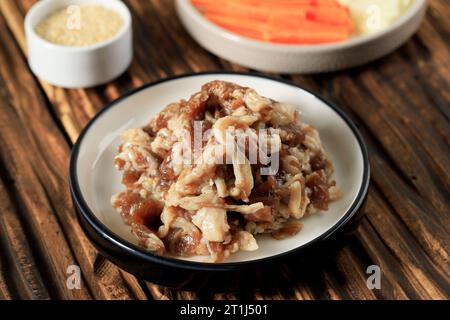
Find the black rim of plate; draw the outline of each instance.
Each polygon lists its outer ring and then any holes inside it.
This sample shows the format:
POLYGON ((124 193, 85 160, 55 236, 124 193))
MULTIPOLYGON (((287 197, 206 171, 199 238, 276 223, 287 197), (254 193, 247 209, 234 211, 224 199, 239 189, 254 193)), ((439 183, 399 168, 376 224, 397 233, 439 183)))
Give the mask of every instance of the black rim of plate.
POLYGON ((367 147, 359 131, 356 126, 349 117, 339 107, 323 98, 319 95, 309 90, 285 80, 276 79, 268 76, 258 74, 241 72, 211 71, 212 72, 192 73, 170 77, 155 81, 134 89, 108 104, 94 116, 83 130, 73 148, 70 160, 69 177, 69 182, 72 196, 76 206, 83 217, 96 232, 107 241, 117 246, 131 254, 140 258, 146 261, 172 267, 201 271, 231 271, 254 266, 258 264, 270 262, 282 258, 300 251, 330 237, 348 223, 361 207, 367 194, 370 180, 370 166, 368 155, 367 147), (346 123, 352 131, 360 147, 363 159, 363 178, 360 189, 351 206, 340 220, 324 233, 312 240, 294 249, 271 256, 259 259, 239 262, 213 263, 188 261, 166 256, 162 256, 156 255, 120 237, 107 227, 96 217, 87 204, 82 195, 77 176, 76 171, 79 152, 85 136, 89 130, 104 113, 120 102, 137 93, 150 87, 166 82, 178 79, 199 76, 204 75, 240 75, 261 78, 285 84, 308 92, 323 102, 337 113, 346 123))

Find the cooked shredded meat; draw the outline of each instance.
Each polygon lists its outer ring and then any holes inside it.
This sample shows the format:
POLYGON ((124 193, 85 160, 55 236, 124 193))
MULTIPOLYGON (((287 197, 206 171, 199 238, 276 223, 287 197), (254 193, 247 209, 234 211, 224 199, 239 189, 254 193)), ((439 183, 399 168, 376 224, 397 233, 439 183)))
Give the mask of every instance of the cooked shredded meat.
POLYGON ((255 90, 222 81, 214 81, 204 85, 201 91, 193 95, 190 99, 170 104, 143 128, 130 129, 122 134, 123 143, 119 148, 114 163, 117 169, 123 172, 122 182, 127 190, 112 197, 112 204, 132 228, 132 232, 138 237, 140 245, 157 254, 169 254, 175 256, 209 255, 213 261, 220 262, 238 250, 253 251, 259 248, 254 236, 261 233, 269 233, 276 239, 281 240, 296 234, 303 229, 299 219, 318 210, 327 210, 330 201, 335 200, 340 193, 331 177, 333 168, 324 150, 317 130, 301 121, 299 113, 295 107, 260 96, 255 90), (229 131, 237 133, 229 140, 229 131), (195 138, 200 133, 200 142, 195 138))

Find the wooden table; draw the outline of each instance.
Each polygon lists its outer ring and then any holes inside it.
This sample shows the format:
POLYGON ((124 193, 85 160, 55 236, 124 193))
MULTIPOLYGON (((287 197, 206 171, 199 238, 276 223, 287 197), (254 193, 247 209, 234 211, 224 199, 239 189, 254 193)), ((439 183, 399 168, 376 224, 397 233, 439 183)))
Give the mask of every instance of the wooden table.
POLYGON ((196 44, 184 30, 175 14, 172 0, 126 0, 133 14, 136 52, 133 64, 127 73, 108 85, 86 90, 66 90, 54 87, 34 77, 27 66, 23 19, 35 0, 0 0, 0 299, 22 298, 33 299, 214 299, 445 299, 450 297, 449 265, 450 191, 450 48, 450 6, 447 0, 431 0, 426 19, 417 35, 396 52, 380 60, 365 66, 331 74, 304 76, 272 75, 295 83, 317 92, 340 105, 354 120, 368 143, 373 174, 365 217, 357 231, 335 255, 313 270, 303 271, 300 276, 290 268, 284 275, 292 283, 289 288, 273 286, 271 290, 217 294, 201 294, 171 290, 135 278, 99 256, 82 232, 76 218, 68 189, 68 162, 71 149, 80 131, 98 110, 127 91, 148 82, 169 76, 211 70, 248 70, 211 55, 196 44), (81 290, 66 290, 67 267, 74 264, 81 267, 83 278, 81 290), (381 290, 369 290, 366 285, 368 265, 379 265, 382 272, 381 290))

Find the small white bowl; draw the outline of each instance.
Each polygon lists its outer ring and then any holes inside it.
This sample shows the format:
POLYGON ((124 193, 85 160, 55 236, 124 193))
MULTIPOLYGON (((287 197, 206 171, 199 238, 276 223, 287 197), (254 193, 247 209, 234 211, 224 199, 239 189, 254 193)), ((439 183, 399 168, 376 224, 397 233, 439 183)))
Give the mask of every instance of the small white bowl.
POLYGON ((361 65, 381 57, 393 51, 399 47, 417 31, 426 11, 427 0, 416 0, 412 7, 390 27, 373 35, 355 37, 343 42, 329 44, 309 45, 289 45, 268 43, 250 39, 230 32, 209 21, 192 5, 190 0, 176 0, 176 6, 178 14, 183 24, 195 40, 206 49, 220 57, 247 67, 261 71, 292 74, 297 73, 314 73, 334 71, 361 65))
POLYGON ((34 5, 28 13, 25 19, 25 30, 28 49, 28 60, 31 69, 36 76, 56 86, 67 88, 86 88, 106 83, 116 78, 126 71, 131 63, 133 54, 132 31, 132 18, 129 10, 123 2, 118 0, 43 0, 34 5), (81 47, 72 47, 53 44, 43 39, 35 32, 35 28, 39 22, 53 12, 71 5, 83 5, 85 4, 96 4, 111 9, 120 14, 124 22, 122 29, 112 38, 92 45, 81 47))

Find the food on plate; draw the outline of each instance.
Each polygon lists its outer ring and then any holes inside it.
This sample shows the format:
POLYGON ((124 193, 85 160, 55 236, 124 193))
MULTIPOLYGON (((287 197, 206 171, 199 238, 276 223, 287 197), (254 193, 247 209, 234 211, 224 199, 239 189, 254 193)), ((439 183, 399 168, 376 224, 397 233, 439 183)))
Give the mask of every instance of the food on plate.
POLYGON ((117 169, 123 172, 122 182, 127 189, 113 196, 111 202, 138 238, 143 247, 157 254, 187 257, 192 256, 209 256, 213 262, 220 262, 239 250, 250 251, 259 249, 255 235, 266 233, 279 240, 295 235, 302 230, 301 218, 321 210, 327 210, 330 203, 341 195, 332 177, 333 167, 323 147, 317 130, 310 125, 303 123, 295 106, 265 98, 252 89, 221 81, 214 81, 204 85, 199 92, 184 100, 170 104, 144 127, 126 130, 122 135, 122 143, 114 160, 117 169))
POLYGON ((339 42, 347 40, 352 36, 372 33, 386 28, 408 9, 414 0, 279 0, 191 0, 193 5, 208 19, 219 26, 239 35, 266 42, 289 44, 315 44, 339 42))
POLYGON ((36 26, 35 30, 38 35, 45 40, 55 44, 74 47, 79 47, 91 45, 108 40, 116 35, 125 24, 120 14, 103 6, 86 4, 78 6, 74 5, 56 11, 46 17, 36 26))
POLYGON ((268 42, 298 44, 310 44, 342 41, 348 39, 354 28, 348 9, 334 0, 192 0, 192 2, 209 20, 222 27, 240 35, 259 40, 268 42))

